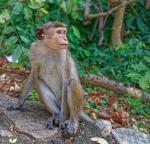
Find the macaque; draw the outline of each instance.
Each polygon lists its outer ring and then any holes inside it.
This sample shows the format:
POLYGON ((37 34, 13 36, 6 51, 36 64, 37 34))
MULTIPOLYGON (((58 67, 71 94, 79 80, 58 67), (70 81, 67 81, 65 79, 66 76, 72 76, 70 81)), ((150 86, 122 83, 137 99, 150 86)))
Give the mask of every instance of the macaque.
POLYGON ((36 29, 36 33, 38 40, 32 43, 31 48, 29 52, 29 56, 31 63, 31 71, 27 82, 23 92, 17 104, 6 109, 11 110, 17 110, 22 108, 29 93, 33 87, 37 90, 39 97, 40 101, 44 104, 47 109, 52 115, 47 121, 47 127, 52 130, 55 126, 59 126, 62 130, 64 135, 74 136, 77 132, 79 124, 79 117, 88 121, 95 122, 91 118, 86 115, 82 110, 82 104, 83 90, 79 80, 75 65, 73 60, 68 49, 68 40, 66 36, 67 28, 65 24, 57 21, 49 22, 45 24, 40 28, 36 29))

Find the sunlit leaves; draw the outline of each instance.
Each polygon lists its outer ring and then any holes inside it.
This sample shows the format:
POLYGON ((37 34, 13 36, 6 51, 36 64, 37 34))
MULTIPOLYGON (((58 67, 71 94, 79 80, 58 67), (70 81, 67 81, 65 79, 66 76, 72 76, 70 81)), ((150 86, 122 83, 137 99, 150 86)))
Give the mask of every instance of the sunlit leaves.
POLYGON ((60 5, 60 6, 63 10, 66 14, 67 12, 66 2, 64 0, 60 5))
POLYGON ((16 14, 17 15, 21 12, 23 8, 23 4, 20 2, 16 2, 14 7, 13 8, 12 14, 16 14))
POLYGON ((49 3, 54 3, 55 0, 48 0, 49 3))
POLYGON ((80 33, 77 27, 75 26, 71 26, 72 29, 75 35, 79 40, 81 37, 80 33))
POLYGON ((22 45, 16 45, 18 46, 14 49, 13 54, 13 56, 14 60, 18 60, 21 56, 23 54, 24 48, 22 45))
POLYGON ((41 8, 38 10, 45 14, 48 14, 48 12, 45 8, 41 8))
POLYGON ((23 42, 28 43, 30 42, 29 39, 22 35, 20 37, 23 42))
POLYGON ((145 90, 150 88, 150 72, 148 72, 144 75, 146 76, 141 77, 141 79, 139 79, 139 84, 141 88, 145 90))
POLYGON ((127 77, 132 79, 133 80, 139 80, 141 78, 141 74, 134 72, 132 72, 126 75, 127 77))
POLYGON ((14 44, 18 41, 18 38, 15 36, 11 36, 11 37, 7 39, 4 43, 4 44, 7 48, 7 46, 12 46, 14 44))
POLYGON ((32 18, 32 10, 27 7, 24 8, 25 19, 28 20, 32 18))
POLYGON ((8 10, 6 9, 1 12, 3 13, 0 13, 0 23, 2 24, 9 20, 10 19, 10 15, 8 10))
POLYGON ((5 34, 9 34, 15 31, 14 27, 10 26, 6 26, 8 27, 5 27, 3 33, 5 34))
POLYGON ((42 1, 38 0, 30 0, 30 2, 28 6, 32 9, 37 9, 41 8, 44 4, 43 5, 42 1))

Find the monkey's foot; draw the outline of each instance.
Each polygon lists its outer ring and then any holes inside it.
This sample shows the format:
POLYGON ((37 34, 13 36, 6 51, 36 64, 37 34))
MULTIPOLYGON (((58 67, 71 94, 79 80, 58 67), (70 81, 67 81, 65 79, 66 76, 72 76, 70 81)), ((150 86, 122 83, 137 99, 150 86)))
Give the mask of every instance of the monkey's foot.
POLYGON ((69 137, 75 136, 77 132, 79 124, 79 121, 78 120, 70 119, 68 120, 67 120, 63 123, 61 125, 61 129, 63 130, 63 134, 66 138, 66 136, 69 137))
POLYGON ((7 110, 11 111, 14 110, 23 110, 23 107, 20 105, 14 105, 7 107, 7 110))
POLYGON ((55 126, 59 126, 59 121, 60 115, 58 114, 54 114, 49 118, 48 118, 47 122, 47 126, 49 129, 53 129, 55 126))

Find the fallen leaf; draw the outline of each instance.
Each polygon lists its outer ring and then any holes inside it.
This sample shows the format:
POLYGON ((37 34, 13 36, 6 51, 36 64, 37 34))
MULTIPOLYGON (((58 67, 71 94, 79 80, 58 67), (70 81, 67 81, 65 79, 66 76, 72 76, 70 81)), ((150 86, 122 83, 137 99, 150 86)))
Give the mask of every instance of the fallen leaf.
POLYGON ((16 90, 15 89, 14 86, 11 86, 9 90, 12 91, 16 90))
POLYGON ((1 75, 0 76, 0 80, 4 80, 6 78, 6 74, 5 73, 1 75))
POLYGON ((15 82, 14 83, 15 87, 14 85, 14 89, 17 93, 17 91, 20 91, 20 89, 19 85, 15 82))
POLYGON ((93 137, 92 136, 91 141, 93 141, 99 144, 108 144, 108 143, 105 139, 98 137, 93 137))
POLYGON ((91 117, 93 120, 97 120, 97 117, 95 113, 91 113, 91 117))
POLYGON ((129 119, 128 121, 129 114, 127 112, 123 111, 121 112, 114 112, 111 117, 112 117, 113 120, 118 123, 122 124, 123 126, 127 126, 129 122, 129 119))
POLYGON ((14 144, 17 142, 17 138, 13 139, 12 137, 10 140, 9 138, 9 143, 14 144))

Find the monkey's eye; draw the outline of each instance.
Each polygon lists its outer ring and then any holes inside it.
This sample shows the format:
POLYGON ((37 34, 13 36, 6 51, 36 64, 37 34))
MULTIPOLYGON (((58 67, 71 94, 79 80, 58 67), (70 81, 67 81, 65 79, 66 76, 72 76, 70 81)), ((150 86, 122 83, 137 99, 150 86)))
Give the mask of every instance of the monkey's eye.
POLYGON ((63 31, 63 34, 66 35, 66 31, 63 31))
POLYGON ((55 32, 58 34, 64 34, 65 36, 66 32, 67 31, 59 30, 55 32))
POLYGON ((62 33, 61 30, 56 31, 57 34, 61 34, 62 33))

